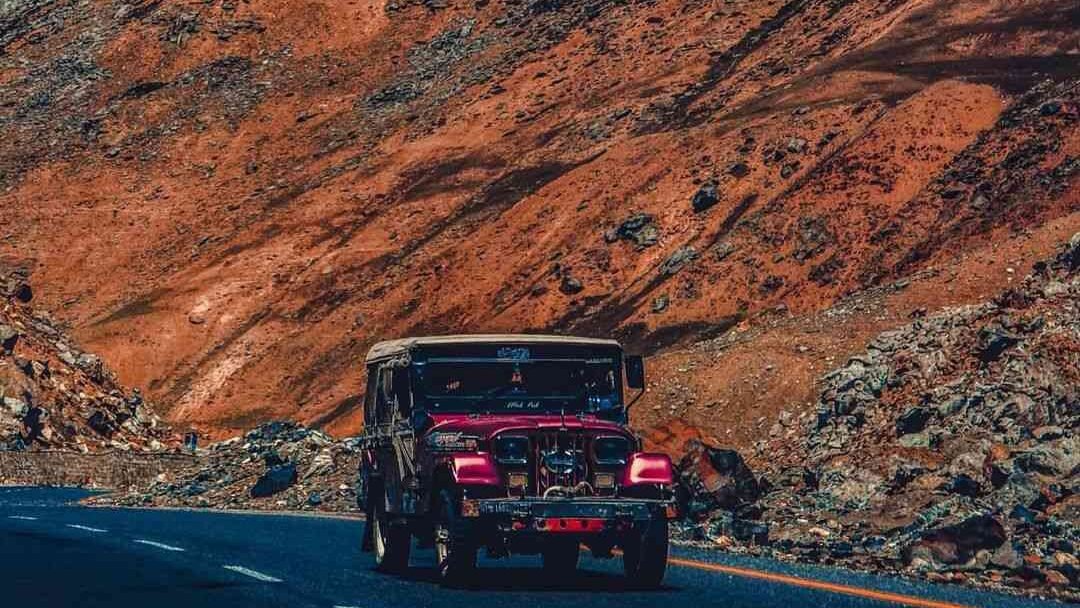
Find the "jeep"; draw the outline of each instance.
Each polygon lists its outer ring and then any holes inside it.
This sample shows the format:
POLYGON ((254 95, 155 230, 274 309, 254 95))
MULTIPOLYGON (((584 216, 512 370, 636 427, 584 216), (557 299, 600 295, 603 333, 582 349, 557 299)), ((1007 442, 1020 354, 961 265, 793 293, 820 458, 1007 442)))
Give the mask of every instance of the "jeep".
POLYGON ((644 393, 644 366, 641 356, 626 356, 617 341, 559 336, 520 335, 476 335, 409 338, 378 343, 368 352, 366 393, 357 496, 366 515, 363 549, 373 553, 377 569, 393 573, 407 568, 414 537, 422 547, 434 548, 439 579, 444 585, 467 585, 475 572, 479 549, 494 558, 518 554, 540 554, 545 572, 564 577, 575 571, 583 545, 597 558, 621 557, 628 582, 639 587, 659 587, 665 574, 668 558, 668 520, 676 516, 672 464, 668 455, 643 452, 640 439, 629 430, 624 386, 644 393))

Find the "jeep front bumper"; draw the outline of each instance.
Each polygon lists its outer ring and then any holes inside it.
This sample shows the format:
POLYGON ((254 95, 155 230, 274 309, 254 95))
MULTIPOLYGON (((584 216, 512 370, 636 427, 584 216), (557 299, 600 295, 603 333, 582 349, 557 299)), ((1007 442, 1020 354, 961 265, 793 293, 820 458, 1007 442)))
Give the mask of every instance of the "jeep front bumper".
POLYGON ((462 501, 461 510, 462 517, 500 520, 519 524, 516 529, 530 528, 551 531, 600 531, 616 524, 626 524, 676 518, 677 511, 674 501, 633 499, 574 498, 500 498, 496 499, 467 499, 462 501))

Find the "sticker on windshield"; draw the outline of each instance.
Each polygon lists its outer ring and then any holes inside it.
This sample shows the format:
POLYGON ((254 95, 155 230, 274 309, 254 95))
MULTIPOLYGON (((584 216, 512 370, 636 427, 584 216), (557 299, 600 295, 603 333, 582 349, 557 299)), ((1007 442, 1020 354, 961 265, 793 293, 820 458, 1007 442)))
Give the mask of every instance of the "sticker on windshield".
POLYGON ((530 357, 530 352, 528 348, 520 347, 504 347, 498 349, 497 354, 498 358, 502 359, 521 360, 528 360, 530 357))

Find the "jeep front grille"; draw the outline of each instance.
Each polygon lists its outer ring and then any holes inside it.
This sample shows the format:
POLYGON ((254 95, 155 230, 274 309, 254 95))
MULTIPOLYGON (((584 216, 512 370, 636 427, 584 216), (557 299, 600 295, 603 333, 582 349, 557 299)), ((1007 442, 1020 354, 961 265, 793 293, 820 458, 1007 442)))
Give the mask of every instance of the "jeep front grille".
POLYGON ((587 454, 587 436, 581 432, 558 431, 542 431, 533 436, 533 457, 530 465, 531 473, 536 481, 533 486, 538 497, 550 494, 567 495, 580 491, 579 486, 590 478, 589 461, 587 454))

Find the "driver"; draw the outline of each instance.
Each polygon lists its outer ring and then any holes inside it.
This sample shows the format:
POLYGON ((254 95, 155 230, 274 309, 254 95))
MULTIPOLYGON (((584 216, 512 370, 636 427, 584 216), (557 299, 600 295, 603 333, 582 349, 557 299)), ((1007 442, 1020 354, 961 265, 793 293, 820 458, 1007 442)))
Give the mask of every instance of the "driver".
POLYGON ((525 391, 524 377, 519 366, 515 365, 512 371, 509 381, 511 392, 518 393, 524 393, 525 391))

